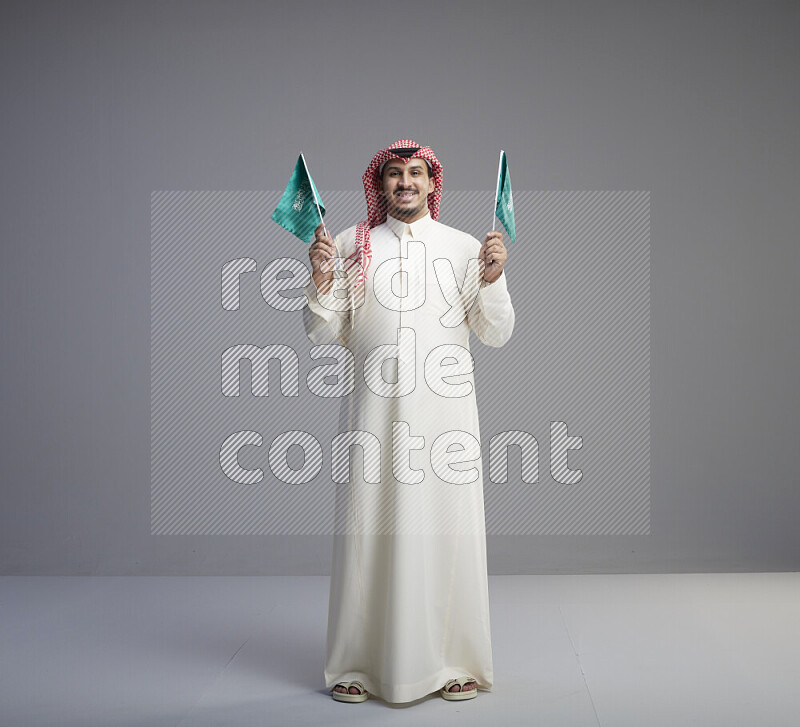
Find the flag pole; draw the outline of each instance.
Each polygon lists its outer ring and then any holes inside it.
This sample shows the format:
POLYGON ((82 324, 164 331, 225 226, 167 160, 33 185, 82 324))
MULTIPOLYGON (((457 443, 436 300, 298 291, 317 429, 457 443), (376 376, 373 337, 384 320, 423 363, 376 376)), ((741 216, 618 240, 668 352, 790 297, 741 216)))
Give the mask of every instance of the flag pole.
POLYGON ((504 151, 501 148, 500 159, 499 157, 497 179, 494 204, 492 218, 492 231, 494 232, 496 228, 496 216, 497 200, 499 191, 500 179, 501 178, 502 160, 504 151))
MULTIPOLYGON (((314 185, 304 155, 301 150, 300 153, 310 184, 316 207, 326 236, 330 236, 325 224, 318 201, 314 185)), ((338 249, 334 240, 334 244, 337 259, 341 258, 340 257, 338 249)))
POLYGON ((496 219, 497 195, 498 197, 500 180, 502 165, 502 159, 504 151, 501 148, 500 159, 499 157, 497 179, 495 197, 495 204, 493 208, 492 223, 492 231, 495 231, 496 219))

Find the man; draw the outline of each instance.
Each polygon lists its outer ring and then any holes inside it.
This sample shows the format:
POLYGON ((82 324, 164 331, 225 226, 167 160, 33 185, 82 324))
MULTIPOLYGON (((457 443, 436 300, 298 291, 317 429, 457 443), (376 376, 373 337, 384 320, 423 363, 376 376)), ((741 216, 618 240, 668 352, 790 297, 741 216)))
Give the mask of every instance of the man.
POLYGON ((339 437, 348 437, 348 458, 353 451, 362 453, 360 472, 342 457, 333 462, 337 473, 334 541, 324 679, 335 700, 358 702, 372 694, 392 703, 412 701, 438 690, 444 699, 468 699, 493 686, 479 426, 469 345, 470 330, 486 345, 502 346, 513 332, 514 316, 504 272, 507 254, 500 232, 488 232, 483 242, 438 222, 443 170, 432 149, 402 139, 376 154, 363 177, 369 218, 331 240, 319 225, 309 252, 313 277, 304 291, 309 302, 303 313, 306 333, 315 344, 339 343, 348 349, 364 378, 342 402, 339 437))

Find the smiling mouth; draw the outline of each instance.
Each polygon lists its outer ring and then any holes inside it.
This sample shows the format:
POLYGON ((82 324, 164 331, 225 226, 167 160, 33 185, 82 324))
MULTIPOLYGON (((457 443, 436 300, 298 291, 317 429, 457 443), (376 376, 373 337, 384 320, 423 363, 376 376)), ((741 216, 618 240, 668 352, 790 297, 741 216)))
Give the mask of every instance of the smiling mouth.
POLYGON ((394 194, 401 199, 410 199, 414 196, 416 196, 416 192, 398 192, 394 194))

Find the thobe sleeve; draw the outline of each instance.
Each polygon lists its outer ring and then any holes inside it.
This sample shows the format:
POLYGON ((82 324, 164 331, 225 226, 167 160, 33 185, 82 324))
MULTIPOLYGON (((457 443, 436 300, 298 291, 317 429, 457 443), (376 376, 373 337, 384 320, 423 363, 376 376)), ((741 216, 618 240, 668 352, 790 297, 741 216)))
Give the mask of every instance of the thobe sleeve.
MULTIPOLYGON (((312 277, 303 290, 308 303, 303 309, 303 321, 307 336, 316 345, 339 343, 345 345, 346 335, 351 326, 351 312, 349 299, 343 301, 335 292, 337 288, 341 290, 341 286, 351 284, 351 276, 343 278, 331 286, 330 290, 324 293, 318 291, 312 277)), ((335 238, 335 243, 341 256, 347 254, 342 252, 343 244, 342 234, 335 238)))
POLYGON ((503 346, 509 339, 513 330, 515 319, 515 314, 507 287, 506 271, 504 270, 500 277, 492 283, 482 280, 477 297, 470 309, 467 317, 469 326, 484 344, 495 347, 503 346))

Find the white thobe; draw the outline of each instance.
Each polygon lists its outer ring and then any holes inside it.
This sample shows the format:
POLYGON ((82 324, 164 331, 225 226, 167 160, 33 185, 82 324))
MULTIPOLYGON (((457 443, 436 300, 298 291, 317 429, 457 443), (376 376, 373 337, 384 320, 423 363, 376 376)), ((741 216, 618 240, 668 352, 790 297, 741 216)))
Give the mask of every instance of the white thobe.
MULTIPOLYGON (((327 689, 344 680, 360 680, 369 693, 392 703, 410 702, 440 689, 449 678, 471 675, 480 689, 491 690, 493 679, 480 436, 469 342, 470 329, 485 345, 501 347, 513 332, 514 316, 505 273, 488 285, 477 259, 481 244, 476 238, 437 222, 428 216, 409 224, 389 216, 386 223, 371 229, 372 260, 358 295, 352 295, 356 267, 331 290, 319 294, 312 280, 304 290, 309 303, 302 314, 307 335, 313 343, 344 345, 354 356, 355 389, 341 401, 340 432, 367 432, 379 439, 380 456, 368 456, 366 447, 351 447, 353 458, 339 457, 339 468, 345 461, 348 480, 336 479, 335 522, 324 677, 327 689)), ((335 237, 342 258, 354 252, 355 227, 335 237)))

